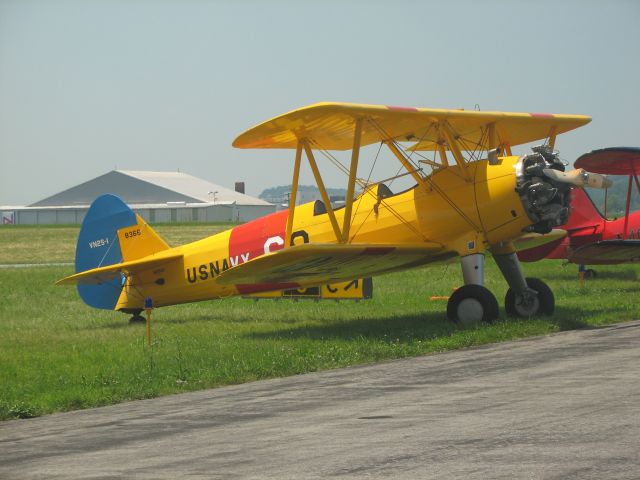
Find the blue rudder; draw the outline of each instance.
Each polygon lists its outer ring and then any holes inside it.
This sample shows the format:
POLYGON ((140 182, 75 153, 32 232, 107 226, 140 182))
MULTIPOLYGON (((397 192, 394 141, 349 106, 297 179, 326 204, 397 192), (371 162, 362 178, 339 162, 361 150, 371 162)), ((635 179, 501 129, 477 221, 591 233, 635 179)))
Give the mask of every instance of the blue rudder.
MULTIPOLYGON (((117 196, 110 194, 104 194, 95 199, 87 213, 82 224, 77 243, 75 265, 76 273, 99 267, 111 265, 122 262, 123 258, 117 233, 119 229, 137 224, 136 214, 117 196)), ((87 305, 97 308, 113 310, 116 305, 124 284, 124 276, 101 284, 78 284, 77 288, 80 296, 87 305)))

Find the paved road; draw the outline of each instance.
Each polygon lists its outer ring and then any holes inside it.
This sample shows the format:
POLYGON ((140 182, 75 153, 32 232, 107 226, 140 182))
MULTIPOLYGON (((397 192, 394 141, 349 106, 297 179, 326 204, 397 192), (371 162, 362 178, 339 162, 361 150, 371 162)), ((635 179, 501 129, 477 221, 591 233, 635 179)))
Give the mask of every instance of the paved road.
POLYGON ((417 358, 242 385, 0 424, 0 479, 100 478, 170 479, 179 478, 408 478, 522 478, 531 479, 640 478, 640 321, 598 329, 567 332, 533 339, 417 358))

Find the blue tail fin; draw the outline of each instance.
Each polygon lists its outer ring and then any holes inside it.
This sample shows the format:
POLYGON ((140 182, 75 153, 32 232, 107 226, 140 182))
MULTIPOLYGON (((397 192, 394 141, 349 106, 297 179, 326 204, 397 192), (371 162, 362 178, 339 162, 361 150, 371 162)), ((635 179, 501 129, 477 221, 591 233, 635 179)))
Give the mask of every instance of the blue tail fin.
MULTIPOLYGON (((98 197, 91 205, 82 224, 76 248, 76 258, 75 265, 76 273, 102 266, 106 266, 122 262, 123 258, 117 233, 119 229, 137 224, 136 214, 117 196, 110 194, 105 194, 98 197)), ((77 286, 80 295, 84 302, 92 307, 111 310, 115 308, 124 283, 124 276, 117 279, 97 285, 79 284, 77 286)))

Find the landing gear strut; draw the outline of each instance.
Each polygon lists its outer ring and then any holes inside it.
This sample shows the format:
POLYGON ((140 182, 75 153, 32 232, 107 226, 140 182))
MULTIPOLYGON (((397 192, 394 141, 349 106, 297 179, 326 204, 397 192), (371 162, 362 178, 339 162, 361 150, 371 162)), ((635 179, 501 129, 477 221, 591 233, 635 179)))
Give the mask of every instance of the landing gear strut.
MULTIPOLYGON (((484 254, 474 254, 461 257, 461 263, 465 285, 454 292, 450 298, 447 307, 447 317, 452 321, 465 326, 475 325, 480 322, 491 323, 499 317, 499 307, 495 297, 484 285, 484 254)), ((550 288, 542 281, 536 278, 525 278, 519 261, 515 252, 506 254, 493 254, 494 258, 509 286, 505 299, 505 309, 508 316, 526 318, 538 315, 549 315, 553 314, 555 306, 554 296, 550 288)))
POLYGON ((550 288, 542 281, 536 278, 525 278, 518 259, 516 253, 509 254, 493 255, 495 260, 510 288, 508 290, 505 297, 505 309, 508 316, 515 317, 528 318, 537 315, 549 315, 553 314, 555 307, 555 301, 554 296, 550 288))
POLYGON ((488 289, 483 286, 484 280, 484 254, 473 254, 461 257, 461 263, 465 285, 455 291, 449 299, 447 307, 447 315, 448 319, 464 326, 471 326, 481 322, 490 323, 497 319, 499 314, 499 308, 496 298, 488 289))

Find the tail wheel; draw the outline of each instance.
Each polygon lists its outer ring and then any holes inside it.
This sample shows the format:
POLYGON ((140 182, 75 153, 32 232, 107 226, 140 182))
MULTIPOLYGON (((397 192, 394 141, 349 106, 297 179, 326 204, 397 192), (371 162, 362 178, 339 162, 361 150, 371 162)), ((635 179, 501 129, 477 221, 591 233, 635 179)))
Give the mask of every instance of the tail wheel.
POLYGON ((464 326, 474 325, 480 322, 491 323, 498 318, 499 312, 498 302, 493 294, 486 288, 480 285, 470 284, 461 287, 452 294, 448 302, 447 309, 447 315, 448 319, 464 326))
POLYGON ((527 318, 538 315, 552 315, 555 308, 555 301, 554 296, 550 288, 542 281, 536 278, 526 278, 526 282, 529 288, 537 293, 537 295, 530 292, 520 293, 516 293, 509 287, 505 297, 505 309, 508 316, 515 317, 527 318))
POLYGON ((146 323, 146 321, 145 317, 144 317, 139 314, 137 314, 130 317, 129 322, 131 324, 146 323))

